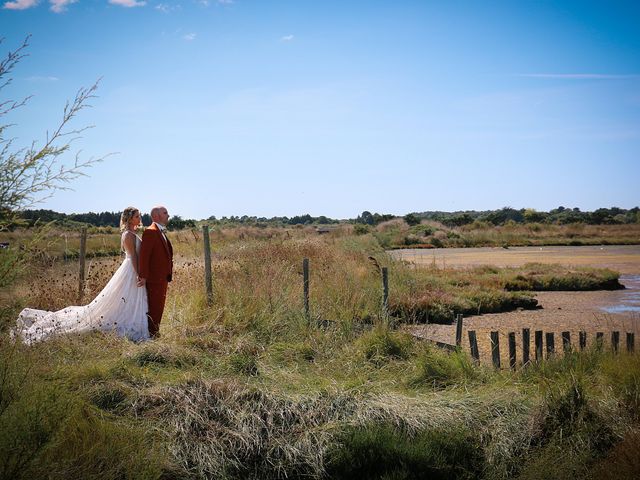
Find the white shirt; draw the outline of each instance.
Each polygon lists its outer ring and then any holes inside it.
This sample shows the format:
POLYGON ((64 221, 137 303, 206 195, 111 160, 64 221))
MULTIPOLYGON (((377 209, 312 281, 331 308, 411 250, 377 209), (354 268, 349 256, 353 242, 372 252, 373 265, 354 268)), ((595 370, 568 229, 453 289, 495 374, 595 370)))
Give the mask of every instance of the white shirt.
POLYGON ((152 222, 157 226, 161 233, 164 241, 166 242, 164 243, 168 243, 167 238, 165 234, 166 228, 165 226, 156 222, 152 222))

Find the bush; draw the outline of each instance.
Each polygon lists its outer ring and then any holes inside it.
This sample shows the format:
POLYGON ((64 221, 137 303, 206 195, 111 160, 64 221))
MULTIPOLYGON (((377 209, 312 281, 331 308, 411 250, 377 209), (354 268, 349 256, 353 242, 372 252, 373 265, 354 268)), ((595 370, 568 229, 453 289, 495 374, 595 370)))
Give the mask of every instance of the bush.
POLYGON ((433 348, 429 348, 419 357, 418 364, 418 373, 409 382, 410 386, 415 387, 423 386, 442 387, 481 380, 483 377, 483 372, 480 368, 473 365, 468 355, 461 351, 453 352, 448 352, 433 348))
POLYGON ((406 334, 392 331, 386 327, 380 326, 365 334, 360 340, 360 347, 366 359, 377 365, 381 365, 391 359, 405 359, 409 356, 412 346, 412 341, 410 336, 406 334))
POLYGON ((337 438, 337 446, 329 453, 328 468, 329 477, 333 479, 415 479, 419 478, 438 479, 451 479, 478 478, 482 471, 483 462, 481 452, 471 434, 462 428, 447 430, 427 430, 411 435, 390 425, 375 425, 348 428, 337 438))
POLYGON ((353 229, 355 234, 358 235, 362 235, 366 234, 370 232, 370 228, 368 225, 364 224, 355 224, 353 229))

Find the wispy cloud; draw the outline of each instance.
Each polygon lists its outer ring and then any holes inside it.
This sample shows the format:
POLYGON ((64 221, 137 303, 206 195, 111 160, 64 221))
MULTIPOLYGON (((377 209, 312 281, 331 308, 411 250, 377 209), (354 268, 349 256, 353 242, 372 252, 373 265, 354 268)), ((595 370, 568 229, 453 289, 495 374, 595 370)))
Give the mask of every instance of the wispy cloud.
POLYGON ((183 39, 187 41, 191 41, 195 40, 195 39, 197 35, 196 33, 188 33, 183 36, 183 39))
POLYGON ((160 11, 163 13, 168 13, 176 11, 180 11, 182 9, 181 5, 177 4, 173 4, 173 5, 166 3, 161 3, 157 5, 156 4, 155 9, 160 11))
POLYGON ((290 35, 283 36, 280 40, 286 42, 292 41, 294 39, 294 35, 290 34, 290 35))
POLYGON ((527 73, 525 74, 518 74, 515 76, 532 78, 555 79, 582 80, 580 79, 619 79, 640 78, 640 75, 636 74, 628 74, 624 75, 616 74, 581 73, 527 73))
POLYGON ((49 0, 51 5, 51 10, 56 13, 60 13, 66 11, 68 5, 70 5, 77 2, 79 0, 49 0))
POLYGON ((116 5, 128 8, 137 7, 141 7, 145 5, 146 5, 146 1, 128 0, 109 0, 110 5, 111 4, 116 5))
POLYGON ((217 3, 222 4, 231 4, 235 3, 235 0, 217 0, 217 3))
POLYGON ((32 82, 54 82, 59 80, 59 78, 54 76, 31 76, 26 78, 27 81, 32 82))
POLYGON ((3 4, 3 9, 16 10, 24 10, 33 7, 37 5, 39 0, 16 0, 14 1, 8 1, 3 4))

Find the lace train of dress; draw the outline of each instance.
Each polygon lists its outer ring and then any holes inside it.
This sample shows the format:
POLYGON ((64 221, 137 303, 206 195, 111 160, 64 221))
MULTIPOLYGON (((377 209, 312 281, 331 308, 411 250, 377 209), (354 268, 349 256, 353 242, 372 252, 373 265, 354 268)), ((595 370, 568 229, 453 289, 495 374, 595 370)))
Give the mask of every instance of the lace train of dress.
MULTIPOLYGON (((127 254, 125 259, 104 288, 90 304, 83 306, 70 306, 55 312, 26 308, 19 315, 15 332, 25 343, 30 344, 44 340, 54 335, 98 331, 112 332, 135 341, 149 339, 147 314, 148 308, 146 288, 136 286, 136 272, 133 266, 131 255, 127 254)), ((136 251, 140 249, 140 239, 136 235, 136 251)))

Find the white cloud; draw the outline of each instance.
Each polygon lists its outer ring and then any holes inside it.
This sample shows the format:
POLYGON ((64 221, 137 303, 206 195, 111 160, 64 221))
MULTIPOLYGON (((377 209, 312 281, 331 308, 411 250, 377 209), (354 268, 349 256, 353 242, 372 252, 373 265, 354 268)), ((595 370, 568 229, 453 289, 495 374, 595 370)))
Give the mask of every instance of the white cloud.
POLYGON ((140 7, 146 5, 146 1, 128 0, 109 0, 109 3, 115 5, 121 6, 129 8, 136 7, 140 7))
POLYGON ((79 0, 49 0, 51 5, 51 10, 56 13, 60 13, 66 11, 68 5, 70 5, 77 2, 79 0))
POLYGON ((155 9, 160 11, 164 13, 168 13, 179 9, 179 6, 171 5, 170 5, 166 3, 161 3, 157 5, 156 4, 155 9))
POLYGON ((233 0, 217 0, 219 4, 232 4, 236 2, 233 0))
POLYGON ((516 76, 532 78, 557 79, 570 79, 568 80, 577 79, 615 79, 638 78, 640 75, 629 75, 607 74, 585 73, 564 74, 562 73, 533 73, 529 74, 519 74, 516 76))
POLYGON ((183 36, 183 38, 184 40, 191 41, 195 40, 196 36, 196 33, 190 33, 183 36))
POLYGON ((54 82, 59 80, 59 78, 54 76, 31 76, 26 78, 26 80, 30 82, 54 82))
POLYGON ((291 35, 288 35, 281 37, 281 41, 286 41, 284 42, 292 41, 294 39, 294 35, 290 34, 291 35))
POLYGON ((16 0, 14 1, 8 1, 3 4, 3 9, 16 10, 22 10, 30 8, 36 6, 39 0, 16 0))

